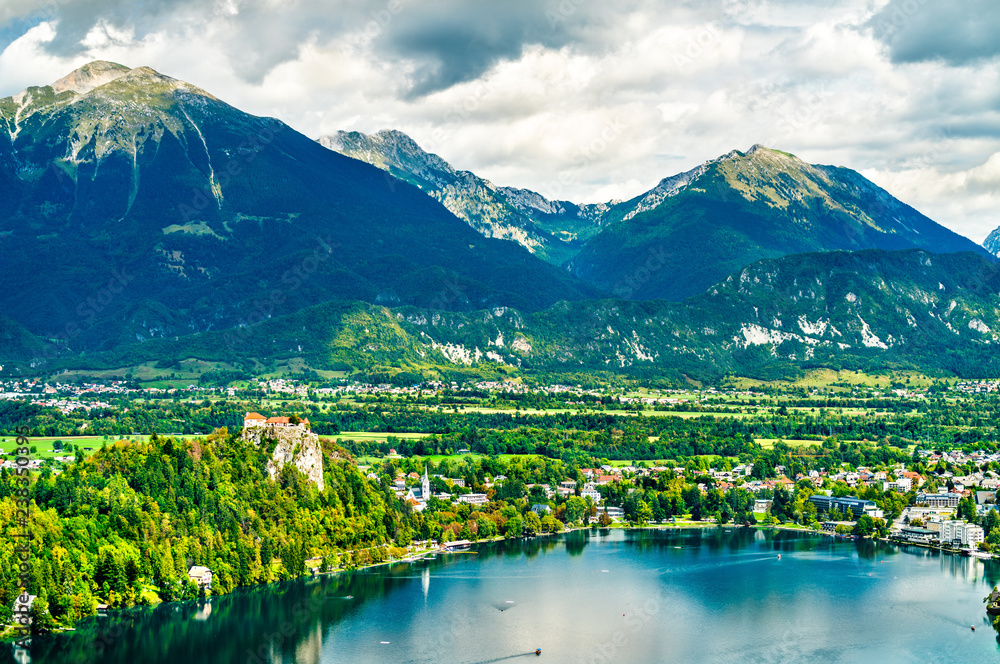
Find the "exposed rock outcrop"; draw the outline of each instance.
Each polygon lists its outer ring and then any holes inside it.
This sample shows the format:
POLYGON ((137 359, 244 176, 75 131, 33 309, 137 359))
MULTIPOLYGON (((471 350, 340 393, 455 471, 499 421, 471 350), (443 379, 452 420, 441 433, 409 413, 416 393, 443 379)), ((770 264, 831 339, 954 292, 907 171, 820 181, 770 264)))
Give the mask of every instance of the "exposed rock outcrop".
POLYGON ((267 471, 272 480, 277 477, 286 464, 292 463, 316 485, 320 490, 324 489, 322 448, 318 436, 305 428, 300 426, 278 427, 244 427, 243 438, 256 445, 277 443, 267 465, 267 471))

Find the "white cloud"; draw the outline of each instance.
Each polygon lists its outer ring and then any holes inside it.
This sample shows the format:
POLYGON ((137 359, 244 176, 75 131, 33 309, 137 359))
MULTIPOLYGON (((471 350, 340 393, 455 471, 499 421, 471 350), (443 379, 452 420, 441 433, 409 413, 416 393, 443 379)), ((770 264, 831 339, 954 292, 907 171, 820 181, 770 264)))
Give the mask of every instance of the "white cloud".
POLYGON ((948 171, 936 166, 929 166, 898 171, 861 171, 864 175, 894 195, 934 219, 951 218, 959 220, 951 225, 952 229, 978 242, 982 242, 992 229, 1000 225, 1000 152, 995 152, 983 163, 965 170, 948 171))
POLYGON ((0 80, 5 88, 0 94, 7 95, 18 92, 31 85, 44 85, 55 81, 79 65, 83 64, 91 58, 81 57, 75 61, 43 54, 40 50, 40 45, 51 40, 55 33, 53 27, 48 23, 42 23, 29 30, 0 54, 0 80))
MULTIPOLYGON (((987 58, 898 58, 902 42, 883 36, 872 22, 888 1, 795 2, 791 0, 631 1, 611 11, 572 0, 519 1, 491 12, 489 21, 470 22, 474 13, 456 0, 400 1, 400 12, 386 14, 389 0, 344 0, 336 16, 319 0, 303 0, 268 15, 266 0, 221 0, 203 5, 189 0, 164 0, 132 23, 119 0, 103 19, 82 11, 98 0, 64 0, 78 12, 64 16, 31 14, 31 3, 5 4, 0 20, 26 16, 47 19, 12 41, 0 56, 0 95, 53 81, 88 60, 104 58, 132 66, 146 65, 190 82, 251 113, 276 116, 311 137, 346 130, 400 129, 454 164, 504 185, 529 187, 582 202, 634 196, 659 180, 733 149, 745 149, 758 142, 795 153, 808 161, 853 167, 941 223, 979 241, 1000 222, 995 216, 1000 166, 1000 64, 987 58), (52 40, 81 34, 73 56, 53 56, 52 40), (544 13, 560 6, 575 8, 553 24, 544 13)), ((903 35, 912 54, 913 31, 903 35)))

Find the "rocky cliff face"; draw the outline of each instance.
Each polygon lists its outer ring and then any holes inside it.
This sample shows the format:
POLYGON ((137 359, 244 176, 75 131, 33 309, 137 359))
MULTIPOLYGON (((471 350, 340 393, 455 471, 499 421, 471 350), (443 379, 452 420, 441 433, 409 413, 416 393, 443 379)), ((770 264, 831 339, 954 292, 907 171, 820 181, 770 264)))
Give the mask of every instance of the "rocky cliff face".
POLYGON ((983 247, 993 255, 1000 257, 1000 226, 992 231, 983 243, 983 247))
POLYGON ((584 240, 597 232, 602 214, 609 209, 607 205, 578 205, 565 201, 552 201, 533 191, 506 187, 499 187, 469 171, 456 169, 438 155, 426 152, 409 135, 393 130, 383 130, 371 135, 341 131, 334 135, 319 137, 318 142, 329 149, 373 165, 418 187, 484 236, 517 242, 543 259, 558 265, 576 253, 584 240))
POLYGON ((278 428, 250 427, 243 430, 243 437, 257 446, 277 443, 267 466, 269 477, 274 481, 286 464, 292 463, 322 491, 324 487, 322 449, 317 435, 307 430, 298 427, 278 428))

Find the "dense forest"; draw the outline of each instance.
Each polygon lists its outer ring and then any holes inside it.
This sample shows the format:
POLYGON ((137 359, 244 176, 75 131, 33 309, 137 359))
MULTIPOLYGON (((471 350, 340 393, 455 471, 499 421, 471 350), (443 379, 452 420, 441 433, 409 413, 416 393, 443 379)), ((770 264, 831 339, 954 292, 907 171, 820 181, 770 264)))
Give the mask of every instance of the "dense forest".
MULTIPOLYGON (((321 493, 290 465, 275 482, 268 479, 263 452, 223 431, 196 442, 184 442, 168 437, 141 443, 116 442, 99 451, 93 457, 71 465, 57 475, 45 469, 31 486, 31 593, 39 595, 54 620, 67 624, 93 612, 97 601, 114 607, 197 596, 197 588, 186 577, 190 565, 211 566, 216 592, 302 575, 307 557, 327 556, 334 562, 338 553, 391 543, 400 536, 403 520, 399 502, 381 493, 348 460, 337 460, 336 449, 326 456, 326 488, 321 493)), ((0 550, 0 620, 8 620, 17 589, 12 538, 5 538, 0 550)), ((0 475, 0 518, 7 533, 14 531, 14 478, 4 470, 0 475)))

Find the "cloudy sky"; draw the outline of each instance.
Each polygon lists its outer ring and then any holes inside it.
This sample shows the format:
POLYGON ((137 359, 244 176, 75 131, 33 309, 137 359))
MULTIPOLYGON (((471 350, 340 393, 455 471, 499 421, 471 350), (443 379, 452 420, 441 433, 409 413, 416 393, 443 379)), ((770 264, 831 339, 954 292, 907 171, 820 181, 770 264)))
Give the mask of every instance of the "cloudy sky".
POLYGON ((548 196, 588 202, 630 197, 651 187, 660 179, 724 153, 759 143, 793 152, 808 162, 851 166, 934 219, 979 242, 1000 222, 1000 2, 989 0, 511 0, 1 0, 0 11, 0 97, 53 81, 89 60, 106 59, 134 67, 145 65, 192 83, 249 112, 277 117, 311 137, 347 130, 400 129, 459 168, 470 169, 500 184, 533 188, 548 196))

